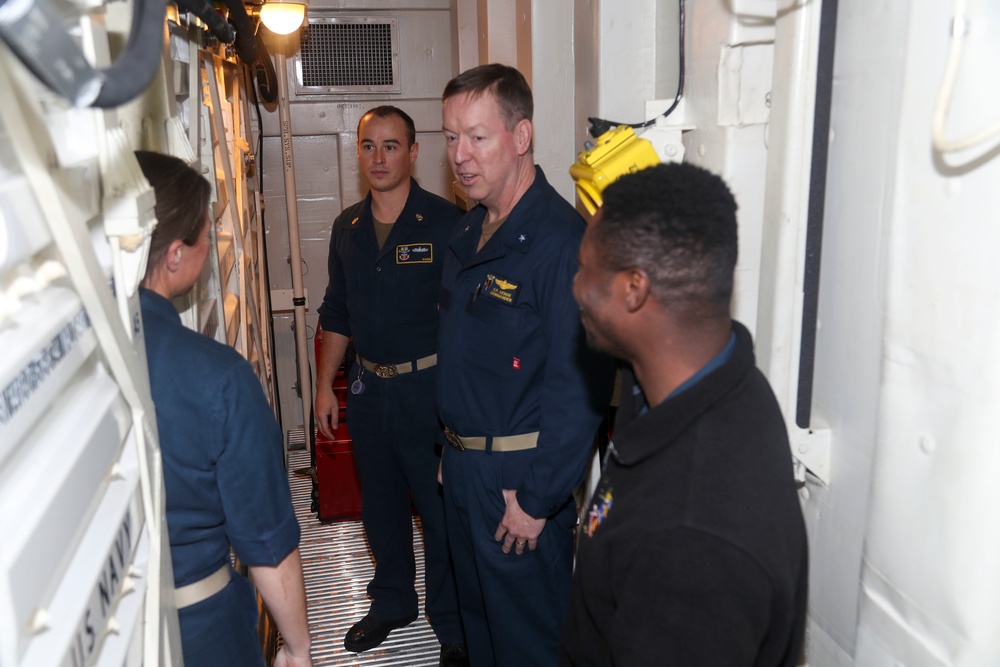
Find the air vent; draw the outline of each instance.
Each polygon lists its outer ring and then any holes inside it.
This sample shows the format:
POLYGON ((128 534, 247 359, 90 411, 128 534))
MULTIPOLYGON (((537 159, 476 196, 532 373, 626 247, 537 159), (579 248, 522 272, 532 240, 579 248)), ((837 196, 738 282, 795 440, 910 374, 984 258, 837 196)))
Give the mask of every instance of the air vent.
POLYGON ((330 17, 310 15, 307 27, 302 36, 301 49, 297 59, 297 94, 326 94, 380 92, 400 92, 396 19, 365 17, 330 17))

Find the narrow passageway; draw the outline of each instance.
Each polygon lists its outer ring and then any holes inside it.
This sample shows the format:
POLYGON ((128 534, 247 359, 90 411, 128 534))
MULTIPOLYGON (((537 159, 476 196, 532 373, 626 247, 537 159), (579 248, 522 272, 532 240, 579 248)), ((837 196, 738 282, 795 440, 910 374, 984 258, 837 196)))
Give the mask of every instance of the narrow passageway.
MULTIPOLYGON (((314 667, 339 665, 429 667, 438 665, 440 646, 425 618, 421 617, 408 627, 394 631, 383 645, 358 655, 343 648, 343 638, 350 626, 366 614, 369 606, 365 588, 374 571, 372 559, 360 520, 321 525, 310 508, 311 481, 290 471, 290 481, 295 509, 302 531, 300 547, 308 600, 308 611, 313 647, 314 667)), ((417 518, 414 522, 414 538, 417 563, 417 587, 422 611, 424 598, 422 537, 417 518)), ((289 470, 293 471, 310 465, 308 453, 304 451, 291 451, 289 470)))

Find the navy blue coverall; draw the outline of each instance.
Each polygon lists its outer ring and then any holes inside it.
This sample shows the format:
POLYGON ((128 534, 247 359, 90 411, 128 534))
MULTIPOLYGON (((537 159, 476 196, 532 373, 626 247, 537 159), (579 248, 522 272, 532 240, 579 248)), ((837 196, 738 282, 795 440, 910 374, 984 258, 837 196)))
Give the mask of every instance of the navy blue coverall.
POLYGON ((561 627, 566 616, 573 557, 573 528, 577 516, 571 493, 582 480, 596 431, 610 400, 615 362, 588 349, 572 290, 578 250, 585 226, 578 213, 548 184, 541 169, 536 167, 536 178, 500 228, 477 254, 477 246, 486 212, 481 206, 464 217, 446 255, 442 280, 438 402, 442 425, 463 437, 497 437, 539 432, 536 448, 501 452, 444 447, 443 481, 450 542, 471 663, 479 667, 491 665, 555 665, 561 627), (535 551, 504 554, 494 536, 505 510, 504 489, 516 490, 518 505, 533 518, 548 518, 535 551))
MULTIPOLYGON (((443 503, 437 479, 439 460, 434 447, 439 433, 435 405, 436 366, 383 379, 355 362, 349 370, 349 384, 360 377, 365 391, 348 395, 346 420, 353 443, 354 458, 361 485, 363 522, 376 563, 376 572, 366 591, 372 599, 371 613, 379 620, 394 622, 418 612, 409 492, 421 517, 425 544, 426 613, 441 644, 464 644, 444 524, 443 503)), ((441 270, 447 243, 463 211, 445 200, 422 189, 411 179, 409 197, 382 248, 378 247, 371 210, 371 196, 343 211, 333 224, 328 262, 329 282, 319 314, 322 329, 351 337, 359 358, 378 364, 401 364, 436 354, 439 322, 437 308, 441 270)))
MULTIPOLYGON (((199 581, 229 563, 231 545, 242 563, 252 566, 277 566, 299 544, 300 528, 295 515, 284 463, 281 431, 250 364, 233 349, 183 326, 171 301, 144 288, 140 294, 148 366, 162 453, 167 518, 175 586, 180 587, 199 581)), ((258 633, 256 595, 247 578, 233 572, 228 584, 221 592, 179 611, 182 646, 186 667, 214 667, 221 665, 265 666, 258 633)))

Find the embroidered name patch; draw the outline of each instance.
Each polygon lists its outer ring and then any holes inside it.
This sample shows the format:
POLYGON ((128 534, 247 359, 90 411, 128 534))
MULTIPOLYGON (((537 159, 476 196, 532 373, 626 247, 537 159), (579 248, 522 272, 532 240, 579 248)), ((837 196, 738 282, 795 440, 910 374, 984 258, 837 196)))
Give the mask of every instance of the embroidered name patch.
POLYGON ((519 284, 494 274, 488 274, 483 285, 482 294, 489 297, 510 305, 513 305, 516 301, 520 286, 519 284))
POLYGON ((417 244, 398 245, 396 248, 396 264, 430 263, 433 263, 433 244, 429 243, 419 243, 417 244))

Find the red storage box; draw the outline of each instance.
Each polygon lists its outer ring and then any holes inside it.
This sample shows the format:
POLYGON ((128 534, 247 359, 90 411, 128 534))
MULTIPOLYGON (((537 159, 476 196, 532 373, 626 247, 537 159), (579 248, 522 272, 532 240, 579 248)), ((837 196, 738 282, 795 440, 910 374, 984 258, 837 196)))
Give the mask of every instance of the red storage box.
POLYGON ((319 359, 320 361, 323 332, 322 328, 317 324, 317 329, 316 334, 314 337, 314 351, 317 367, 319 364, 319 359))
POLYGON ((337 371, 334 377, 332 385, 335 390, 346 390, 348 386, 348 381, 346 372, 343 366, 337 371))
POLYGON ((318 519, 322 522, 330 522, 361 519, 361 503, 360 486, 354 463, 351 441, 346 424, 341 420, 336 430, 333 442, 321 433, 317 433, 316 442, 316 469, 318 492, 318 519))

